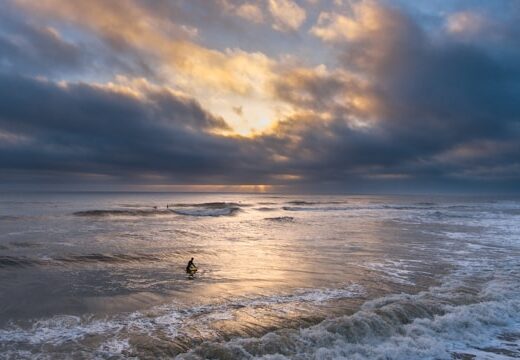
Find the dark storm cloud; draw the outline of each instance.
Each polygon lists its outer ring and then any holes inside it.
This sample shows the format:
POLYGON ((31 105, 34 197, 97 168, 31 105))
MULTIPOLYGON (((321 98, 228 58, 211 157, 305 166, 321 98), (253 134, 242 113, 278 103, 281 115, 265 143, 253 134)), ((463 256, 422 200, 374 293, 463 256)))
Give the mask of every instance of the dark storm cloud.
POLYGON ((0 75, 0 133, 2 137, 0 165, 4 172, 11 170, 49 170, 72 173, 77 172, 123 176, 158 173, 194 180, 200 175, 212 176, 224 173, 239 152, 235 145, 207 132, 216 130, 224 130, 228 127, 222 120, 207 113, 194 100, 181 98, 165 90, 149 90, 143 99, 108 89, 82 84, 70 84, 65 87, 46 81, 39 81, 16 76, 0 75))
MULTIPOLYGON (((517 144, 520 134, 520 58, 518 52, 499 47, 499 42, 489 46, 480 42, 480 35, 471 40, 446 33, 427 33, 410 17, 401 11, 372 4, 380 22, 376 30, 368 29, 361 36, 335 41, 335 47, 342 49, 338 55, 344 70, 355 74, 346 81, 334 74, 309 76, 296 73, 298 87, 290 77, 282 78, 277 87, 278 92, 294 103, 314 111, 329 110, 334 119, 324 122, 306 121, 296 117, 285 124, 280 132, 293 138, 297 134, 299 149, 315 149, 311 152, 294 151, 292 157, 303 173, 315 180, 326 178, 340 180, 353 177, 388 176, 447 178, 470 176, 478 172, 481 178, 493 178, 497 168, 507 166, 513 169, 519 165, 520 153, 517 144), (358 128, 353 125, 356 116, 364 116, 347 104, 335 100, 333 94, 343 94, 345 99, 356 95, 369 98, 377 104, 365 116, 373 115, 375 123, 368 128, 358 128), (504 146, 485 149, 474 144, 497 142, 504 146)), ((503 28, 504 38, 515 29, 503 28)), ((509 174, 518 179, 518 170, 509 174)))
POLYGON ((118 74, 145 76, 150 79, 157 80, 155 68, 157 62, 151 57, 147 57, 134 51, 130 47, 122 45, 115 40, 110 41, 97 39, 90 34, 85 34, 79 31, 71 38, 67 38, 62 35, 70 29, 70 25, 66 24, 63 29, 53 25, 63 25, 58 22, 46 21, 31 17, 7 1, 3 6, 0 15, 0 71, 10 73, 57 78, 80 78, 84 76, 95 78, 110 78, 118 74))
MULTIPOLYGON (((324 183, 332 188, 354 190, 373 184, 404 184, 407 188, 420 184, 462 188, 464 184, 502 186, 517 190, 520 179, 520 88, 519 11, 500 23, 490 14, 485 18, 466 16, 461 28, 451 31, 445 19, 437 19, 436 26, 425 27, 402 7, 398 9, 367 1, 361 3, 359 12, 347 12, 351 33, 341 33, 342 28, 320 24, 322 32, 310 30, 332 45, 337 61, 337 68, 282 67, 271 84, 273 97, 294 107, 294 114, 277 124, 274 131, 248 138, 217 135, 229 129, 225 121, 202 108, 196 99, 182 96, 156 84, 130 89, 90 84, 86 81, 62 85, 54 80, 35 80, 34 75, 59 73, 69 70, 80 72, 93 60, 82 46, 63 39, 49 28, 32 26, 22 22, 4 22, 0 39, 0 154, 1 182, 13 182, 25 177, 36 181, 90 181, 107 176, 117 182, 215 184, 264 183, 317 187, 324 183), (370 16, 363 18, 362 11, 368 11, 370 16), (374 24, 363 23, 372 19, 374 24)), ((100 58, 109 59, 116 49, 119 53, 111 60, 101 61, 127 73, 145 74, 155 62, 144 55, 140 66, 138 53, 114 38, 100 58)))
POLYGON ((55 72, 53 71, 61 72, 73 69, 77 69, 81 64, 81 49, 76 45, 62 39, 56 31, 50 27, 37 26, 30 24, 19 17, 17 13, 6 4, 0 16, 0 70, 40 75, 55 72))

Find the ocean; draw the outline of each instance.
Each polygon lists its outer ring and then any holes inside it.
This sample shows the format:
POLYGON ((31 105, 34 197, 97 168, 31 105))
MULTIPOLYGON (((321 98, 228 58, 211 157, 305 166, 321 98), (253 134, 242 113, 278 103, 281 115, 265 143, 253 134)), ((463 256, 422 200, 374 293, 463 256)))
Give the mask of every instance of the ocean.
POLYGON ((0 198, 0 359, 445 359, 520 359, 520 198, 444 196, 359 196, 199 193, 1 193, 0 198), (192 256, 199 271, 191 278, 184 269, 192 256))

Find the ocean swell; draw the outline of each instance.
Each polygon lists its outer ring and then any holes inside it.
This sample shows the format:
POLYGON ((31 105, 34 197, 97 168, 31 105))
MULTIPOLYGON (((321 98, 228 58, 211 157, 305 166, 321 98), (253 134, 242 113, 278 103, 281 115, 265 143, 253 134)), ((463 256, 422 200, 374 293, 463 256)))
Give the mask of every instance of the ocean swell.
POLYGON ((225 207, 223 208, 188 208, 172 209, 171 211, 176 214, 181 215, 191 216, 206 217, 228 216, 233 215, 241 209, 237 207, 225 207))
POLYGON ((227 208, 244 207, 250 206, 251 205, 247 204, 232 202, 208 202, 206 203, 180 203, 168 205, 168 207, 172 207, 176 208, 183 207, 198 208, 221 209, 227 208))
POLYGON ((506 353, 516 358, 520 356, 520 302, 517 286, 512 282, 492 281, 474 294, 465 287, 448 289, 438 288, 415 295, 393 295, 368 302, 355 314, 326 320, 317 325, 302 329, 286 329, 269 333, 259 338, 240 338, 225 342, 207 342, 178 357, 182 359, 224 358, 247 359, 382 359, 447 359, 465 358, 470 359, 483 354, 488 358, 506 353))
POLYGON ((222 304, 194 306, 187 308, 180 307, 176 304, 162 305, 143 312, 135 312, 110 318, 94 318, 66 315, 58 315, 51 318, 37 320, 32 327, 22 327, 12 324, 0 331, 0 351, 6 352, 19 350, 19 344, 29 344, 37 348, 44 347, 51 351, 56 350, 60 356, 64 344, 80 344, 84 341, 95 341, 100 343, 97 355, 105 358, 125 356, 135 351, 143 351, 143 349, 136 350, 129 344, 128 337, 140 339, 143 335, 152 338, 162 338, 171 347, 159 348, 141 355, 146 358, 171 358, 176 353, 180 353, 185 346, 187 332, 191 331, 204 338, 189 340, 203 343, 205 339, 214 339, 226 335, 211 327, 215 322, 234 319, 237 314, 244 311, 270 309, 277 312, 280 316, 291 313, 300 306, 315 305, 339 299, 360 297, 365 290, 357 284, 351 284, 339 289, 314 289, 297 291, 293 294, 237 299, 222 304), (117 344, 124 346, 113 346, 117 344))
POLYGON ((73 215, 81 217, 91 217, 98 218, 115 216, 124 217, 138 217, 164 215, 174 215, 172 214, 188 216, 210 216, 210 217, 234 215, 242 207, 249 206, 246 204, 228 202, 209 202, 211 203, 177 204, 169 205, 165 208, 159 209, 157 207, 151 208, 101 209, 78 211, 73 213, 73 215))
POLYGON ((168 205, 169 209, 174 213, 180 215, 202 217, 208 217, 229 216, 234 215, 243 207, 250 206, 246 204, 230 202, 211 202, 207 203, 181 203, 170 205, 168 205))
POLYGON ((275 222, 283 222, 281 223, 288 222, 292 222, 294 221, 294 217, 286 216, 282 216, 278 217, 270 217, 263 219, 265 220, 275 222))
POLYGON ((38 258, 22 256, 0 256, 0 268, 17 268, 37 266, 59 266, 67 264, 74 265, 100 263, 136 263, 162 261, 164 256, 170 256, 173 254, 111 254, 94 253, 90 254, 70 255, 54 257, 44 257, 38 258))
POLYGON ((134 209, 130 210, 124 209, 125 210, 117 209, 113 209, 103 210, 99 209, 95 210, 90 210, 74 212, 73 215, 83 217, 97 217, 120 216, 144 216, 165 215, 172 214, 168 209, 154 209, 134 209))

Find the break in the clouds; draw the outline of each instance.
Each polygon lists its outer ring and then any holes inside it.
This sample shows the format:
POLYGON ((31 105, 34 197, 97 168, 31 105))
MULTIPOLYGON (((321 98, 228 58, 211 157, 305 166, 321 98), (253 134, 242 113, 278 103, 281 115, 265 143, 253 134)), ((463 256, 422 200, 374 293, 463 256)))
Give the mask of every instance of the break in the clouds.
POLYGON ((45 184, 105 184, 131 186, 262 184, 285 189, 345 191, 454 189, 519 190, 520 178, 520 6, 514 1, 434 1, 420 4, 411 1, 265 0, 115 1, 5 0, 0 18, 0 180, 3 186, 45 184))

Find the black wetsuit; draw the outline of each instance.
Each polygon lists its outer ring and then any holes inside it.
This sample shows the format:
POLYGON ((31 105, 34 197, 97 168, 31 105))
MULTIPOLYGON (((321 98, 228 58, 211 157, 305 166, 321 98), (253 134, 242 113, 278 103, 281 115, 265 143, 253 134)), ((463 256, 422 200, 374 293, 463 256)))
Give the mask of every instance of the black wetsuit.
POLYGON ((190 260, 186 268, 186 272, 189 273, 193 272, 192 271, 191 267, 193 267, 191 266, 195 267, 195 263, 194 265, 193 260, 190 260))

